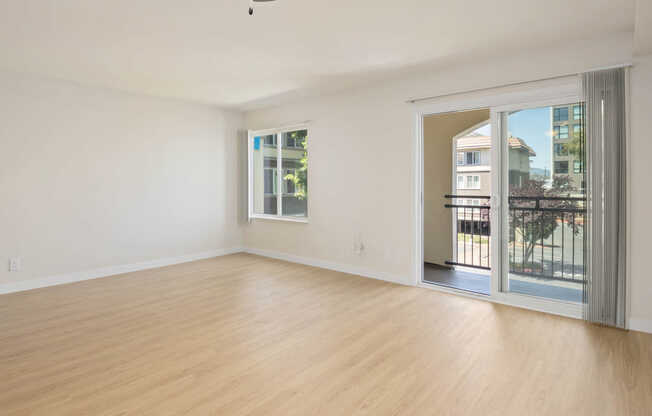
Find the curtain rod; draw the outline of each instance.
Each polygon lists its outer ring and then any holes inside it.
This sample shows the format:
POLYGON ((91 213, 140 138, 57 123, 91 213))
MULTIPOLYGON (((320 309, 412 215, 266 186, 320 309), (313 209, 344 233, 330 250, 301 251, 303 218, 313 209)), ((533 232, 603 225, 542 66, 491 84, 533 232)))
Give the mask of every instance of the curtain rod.
MULTIPOLYGON (((565 74, 543 78, 526 81, 521 81, 498 85, 467 90, 462 90, 438 95, 416 98, 407 100, 406 103, 411 104, 424 101, 456 95, 472 93, 484 91, 499 88, 523 85, 535 82, 545 81, 564 78, 576 75, 580 75, 581 73, 574 72, 565 74)), ((611 66, 596 68, 584 72, 593 72, 612 69, 632 67, 633 63, 626 63, 611 66)))

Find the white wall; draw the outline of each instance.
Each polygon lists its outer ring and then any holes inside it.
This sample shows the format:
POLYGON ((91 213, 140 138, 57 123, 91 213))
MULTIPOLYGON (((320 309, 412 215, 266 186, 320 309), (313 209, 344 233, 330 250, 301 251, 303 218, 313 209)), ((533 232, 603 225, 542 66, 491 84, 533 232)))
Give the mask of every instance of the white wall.
MULTIPOLYGON (((258 250, 285 254, 341 266, 400 283, 411 284, 415 282, 414 188, 415 126, 414 106, 404 103, 406 99, 469 90, 580 72, 632 61, 632 33, 590 42, 577 42, 484 62, 475 61, 465 65, 438 71, 429 76, 398 80, 369 88, 328 96, 307 99, 271 108, 251 111, 246 114, 246 125, 257 130, 311 119, 309 151, 310 224, 293 224, 257 220, 245 228, 245 245, 258 250), (355 233, 361 233, 366 249, 361 256, 352 250, 355 233)), ((647 136, 652 129, 647 113, 651 105, 652 65, 648 59, 633 68, 632 85, 632 154, 632 183, 634 191, 647 192, 651 164, 645 160, 652 150, 647 136)), ((645 269, 647 240, 652 231, 643 203, 650 197, 640 194, 633 198, 632 222, 643 225, 632 233, 632 252, 631 288, 631 317, 652 322, 652 281, 645 269)))
POLYGON ((650 258, 652 227, 650 216, 652 209, 652 194, 650 193, 652 177, 652 164, 650 160, 652 153, 652 118, 650 114, 652 107, 652 55, 634 59, 634 66, 631 73, 631 104, 630 118, 631 130, 629 175, 630 181, 630 221, 629 250, 630 258, 629 305, 631 313, 630 321, 633 327, 645 328, 652 333, 652 278, 650 258))
POLYGON ((5 73, 0 73, 0 236, 0 289, 7 291, 31 280, 94 269, 215 251, 241 246, 241 233, 238 222, 240 170, 237 155, 237 131, 242 125, 242 114, 222 111, 208 106, 152 98, 102 89, 86 88, 73 84, 5 73), (9 256, 21 256, 22 271, 9 274, 7 264, 9 256))

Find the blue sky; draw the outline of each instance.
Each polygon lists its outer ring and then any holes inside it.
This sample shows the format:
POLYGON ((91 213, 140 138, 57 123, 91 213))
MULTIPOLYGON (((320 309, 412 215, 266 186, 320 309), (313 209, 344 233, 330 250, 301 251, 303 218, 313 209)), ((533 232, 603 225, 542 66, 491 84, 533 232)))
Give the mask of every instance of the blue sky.
POLYGON ((511 135, 523 139, 529 146, 533 148, 538 156, 531 158, 532 162, 531 167, 536 168, 550 168, 551 152, 551 142, 550 107, 544 107, 542 108, 530 109, 511 114, 508 118, 508 128, 511 135))
MULTIPOLYGON (((550 107, 539 108, 524 110, 510 115, 508 119, 508 128, 511 135, 523 139, 529 146, 533 148, 538 156, 531 158, 532 162, 531 167, 533 168, 550 169, 551 152, 550 119, 550 107)), ((477 133, 488 136, 491 136, 491 125, 486 125, 476 130, 477 133)))

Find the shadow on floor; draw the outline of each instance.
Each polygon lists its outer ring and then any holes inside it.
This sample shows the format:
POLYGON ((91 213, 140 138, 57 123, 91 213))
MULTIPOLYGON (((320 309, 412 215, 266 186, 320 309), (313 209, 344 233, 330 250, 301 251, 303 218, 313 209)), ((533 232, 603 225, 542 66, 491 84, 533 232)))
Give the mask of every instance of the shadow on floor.
POLYGON ((488 274, 476 273, 457 270, 434 264, 428 263, 424 263, 424 280, 425 282, 486 295, 490 295, 490 277, 488 274))

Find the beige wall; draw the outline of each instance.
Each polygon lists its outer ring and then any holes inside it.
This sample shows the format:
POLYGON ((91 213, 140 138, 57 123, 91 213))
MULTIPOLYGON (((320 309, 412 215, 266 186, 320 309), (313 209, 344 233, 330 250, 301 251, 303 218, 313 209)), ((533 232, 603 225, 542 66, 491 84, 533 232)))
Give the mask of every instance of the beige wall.
POLYGON ((212 107, 160 99, 0 72, 0 251, 0 291, 23 285, 28 281, 79 272, 237 247, 241 245, 241 230, 237 224, 241 202, 239 182, 243 176, 237 156, 237 132, 243 123, 242 115, 218 110, 212 107), (8 273, 8 257, 22 257, 22 271, 8 273))
MULTIPOLYGON (((424 261, 444 265, 446 260, 451 260, 453 255, 452 244, 452 220, 451 211, 443 206, 449 201, 444 198, 444 194, 450 194, 452 189, 453 137, 477 124, 489 119, 490 114, 488 109, 429 116, 425 118, 423 127, 424 131, 424 261)), ((481 186, 486 186, 481 179, 481 186)))

